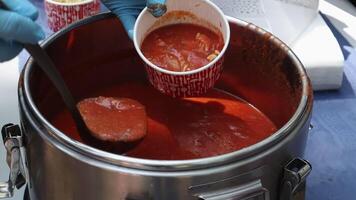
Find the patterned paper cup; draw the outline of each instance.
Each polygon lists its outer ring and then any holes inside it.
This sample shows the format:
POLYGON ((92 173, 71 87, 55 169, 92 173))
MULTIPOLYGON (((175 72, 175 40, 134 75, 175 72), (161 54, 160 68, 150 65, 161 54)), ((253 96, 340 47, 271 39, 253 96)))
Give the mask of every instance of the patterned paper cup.
POLYGON ((222 11, 214 4, 207 0, 167 0, 167 13, 160 18, 156 18, 151 15, 146 7, 137 18, 134 29, 134 44, 137 52, 144 62, 149 80, 154 87, 163 93, 175 97, 182 97, 197 96, 205 93, 208 89, 212 88, 222 72, 223 66, 224 54, 228 46, 230 38, 230 30, 228 22, 222 11), (203 26, 211 30, 221 32, 224 40, 224 46, 219 55, 208 64, 200 68, 191 71, 179 72, 171 71, 158 67, 147 59, 143 54, 141 50, 141 45, 146 36, 155 29, 165 26, 180 23, 188 23, 203 26))
POLYGON ((100 12, 100 0, 84 0, 80 1, 80 0, 75 1, 61 0, 55 1, 57 0, 45 0, 45 11, 47 15, 48 23, 50 29, 55 32, 65 27, 70 24, 86 17, 94 15, 100 12))

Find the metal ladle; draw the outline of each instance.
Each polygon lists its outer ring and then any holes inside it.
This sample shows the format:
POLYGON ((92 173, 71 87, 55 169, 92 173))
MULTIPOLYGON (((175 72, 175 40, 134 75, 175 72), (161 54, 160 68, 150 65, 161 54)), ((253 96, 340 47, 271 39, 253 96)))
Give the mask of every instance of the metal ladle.
MULTIPOLYGON (((74 120, 80 135, 83 140, 88 143, 94 146, 101 145, 98 140, 102 142, 133 142, 138 141, 143 138, 146 134, 145 111, 142 109, 139 111, 140 115, 135 115, 131 116, 134 125, 133 129, 136 131, 129 133, 125 132, 126 128, 115 126, 108 132, 114 132, 117 133, 112 135, 108 138, 103 137, 107 128, 102 129, 100 125, 98 129, 95 125, 98 121, 101 122, 103 121, 108 122, 109 121, 114 124, 118 124, 115 120, 121 119, 119 118, 126 114, 120 115, 121 111, 119 111, 119 117, 117 114, 118 119, 114 118, 113 119, 109 118, 104 115, 97 116, 83 115, 86 112, 81 113, 76 103, 66 84, 49 56, 38 44, 25 44, 24 47, 31 55, 34 58, 38 65, 45 73, 54 85, 62 98, 67 108, 70 112, 74 120), (143 127, 135 128, 136 125, 140 123, 143 127), (94 118, 94 121, 89 119, 94 118), (89 118, 86 121, 85 118, 89 118)), ((138 106, 139 102, 129 99, 124 99, 120 101, 134 103, 138 106)), ((106 109, 102 107, 100 109, 104 109, 104 113, 109 114, 108 112, 115 112, 110 109, 106 109)))
MULTIPOLYGON (((117 135, 115 139, 114 136, 111 140, 107 140, 103 141, 100 137, 93 137, 101 134, 97 132, 93 132, 93 129, 89 129, 83 118, 71 93, 58 70, 52 60, 44 50, 37 44, 24 44, 24 47, 30 54, 34 59, 38 65, 43 71, 54 85, 57 90, 62 98, 66 106, 75 122, 78 131, 81 137, 84 141, 92 146, 97 147, 102 146, 102 143, 119 142, 128 142, 120 137, 120 131, 117 135)), ((146 135, 145 128, 143 128, 144 131, 140 131, 135 135, 134 140, 130 141, 131 142, 138 141, 146 135)), ((7 6, 0 0, 0 8, 7 10, 9 10, 7 6)), ((137 117, 138 121, 143 120, 137 117)))

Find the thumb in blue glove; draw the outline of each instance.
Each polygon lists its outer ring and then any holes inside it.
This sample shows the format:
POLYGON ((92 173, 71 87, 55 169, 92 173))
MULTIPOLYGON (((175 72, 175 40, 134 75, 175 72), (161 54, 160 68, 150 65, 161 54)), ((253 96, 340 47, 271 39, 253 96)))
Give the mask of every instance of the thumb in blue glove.
POLYGON ((23 43, 29 43, 33 44, 38 42, 39 40, 44 39, 45 35, 40 26, 33 21, 37 19, 38 15, 37 9, 29 2, 26 0, 2 0, 1 4, 4 4, 7 10, 0 8, 0 62, 8 60, 16 56, 23 48, 23 43))
POLYGON ((136 19, 139 14, 143 8, 147 5, 148 8, 152 15, 156 17, 162 16, 166 11, 166 9, 165 4, 166 0, 147 0, 147 2, 144 0, 104 0, 102 1, 105 6, 119 17, 122 23, 128 34, 131 39, 133 38, 133 30, 136 19))

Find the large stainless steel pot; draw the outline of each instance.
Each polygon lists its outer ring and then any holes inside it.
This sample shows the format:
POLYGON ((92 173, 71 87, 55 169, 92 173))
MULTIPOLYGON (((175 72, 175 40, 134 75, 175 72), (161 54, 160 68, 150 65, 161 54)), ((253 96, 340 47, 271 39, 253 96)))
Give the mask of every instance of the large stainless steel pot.
MULTIPOLYGON (((31 58, 28 62, 19 80, 19 103, 21 118, 21 127, 9 124, 3 127, 3 138, 9 154, 9 161, 11 168, 10 181, 1 183, 0 192, 1 197, 11 196, 15 186, 20 186, 27 182, 31 200, 65 200, 78 199, 92 200, 103 199, 107 200, 128 199, 142 200, 151 199, 278 199, 288 200, 303 182, 310 171, 310 166, 305 160, 293 158, 302 157, 309 129, 312 106, 312 91, 304 68, 289 48, 272 35, 251 24, 230 18, 232 35, 231 44, 227 52, 224 71, 222 76, 216 87, 237 95, 248 101, 265 113, 279 128, 277 132, 259 143, 231 153, 214 157, 191 160, 163 161, 132 158, 104 152, 71 139, 51 125, 46 119, 57 110, 63 108, 63 104, 51 84, 31 58)), ((120 23, 112 14, 104 13, 77 23, 55 34, 44 42, 44 46, 59 68, 70 88, 77 98, 86 94, 97 86, 104 87, 113 83, 118 84, 132 81, 148 83, 140 60, 120 23)))

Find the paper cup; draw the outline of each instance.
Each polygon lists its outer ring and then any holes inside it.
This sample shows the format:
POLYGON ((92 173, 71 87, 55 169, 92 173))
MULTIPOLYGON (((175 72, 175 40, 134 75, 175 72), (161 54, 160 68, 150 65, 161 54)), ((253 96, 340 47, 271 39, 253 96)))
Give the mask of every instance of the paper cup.
POLYGON ((137 18, 134 29, 134 42, 135 48, 145 65, 149 80, 154 87, 163 93, 175 97, 182 97, 197 96, 203 94, 214 85, 220 76, 223 66, 224 54, 228 46, 230 38, 230 30, 228 22, 222 11, 214 4, 207 0, 167 0, 166 4, 167 8, 167 13, 160 18, 156 18, 151 15, 146 7, 137 18), (148 60, 143 54, 141 50, 141 45, 146 36, 155 29, 172 24, 178 24, 181 23, 187 23, 199 25, 207 28, 213 31, 218 31, 222 34, 224 41, 224 45, 219 55, 212 61, 208 64, 200 68, 191 71, 179 72, 170 71, 157 66, 148 60))
POLYGON ((100 0, 86 0, 73 3, 64 3, 53 0, 45 0, 45 11, 47 15, 48 25, 51 30, 55 32, 65 27, 70 24, 86 17, 94 15, 100 12, 100 0))

